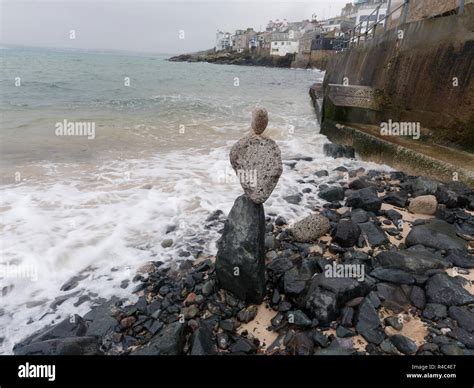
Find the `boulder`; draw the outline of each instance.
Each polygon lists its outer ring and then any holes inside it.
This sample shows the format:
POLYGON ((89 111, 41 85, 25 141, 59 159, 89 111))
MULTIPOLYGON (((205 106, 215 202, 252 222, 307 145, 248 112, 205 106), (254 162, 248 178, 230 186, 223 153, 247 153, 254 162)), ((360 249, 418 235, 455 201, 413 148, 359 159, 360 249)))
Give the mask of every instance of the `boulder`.
POLYGON ((185 342, 185 324, 177 321, 167 325, 151 338, 151 340, 145 346, 138 350, 131 353, 133 355, 182 355, 185 342))
POLYGON ((392 336, 391 335, 390 339, 392 343, 402 354, 409 355, 416 353, 418 349, 416 343, 409 338, 400 334, 397 334, 392 336))
POLYGON ((447 222, 439 220, 433 220, 424 224, 414 226, 407 236, 406 240, 406 244, 408 247, 416 245, 423 245, 426 247, 430 247, 439 250, 448 250, 446 251, 455 250, 466 251, 466 242, 457 236, 455 227, 447 222))
POLYGON ((354 208, 361 208, 367 211, 378 211, 381 207, 382 201, 377 194, 377 190, 373 187, 368 187, 363 189, 352 191, 348 196, 346 203, 347 206, 354 208))
POLYGON ((25 346, 20 346, 13 349, 15 355, 39 355, 43 356, 60 355, 99 355, 103 354, 100 349, 100 345, 97 338, 92 336, 81 336, 75 337, 57 338, 33 342, 25 346))
POLYGON ((329 220, 325 217, 318 214, 311 214, 305 218, 295 223, 292 228, 291 232, 296 241, 305 243, 306 242, 312 242, 317 241, 320 237, 329 232, 330 228, 329 220))
POLYGON ((368 222, 358 224, 361 230, 362 234, 366 239, 370 245, 374 247, 388 244, 390 242, 384 230, 373 222, 370 221, 368 222))
POLYGON ((411 213, 427 215, 434 215, 437 209, 438 203, 435 196, 431 195, 425 195, 423 196, 419 196, 411 200, 408 208, 411 213))
POLYGON ((280 149, 274 140, 258 135, 250 135, 239 140, 232 148, 230 154, 230 162, 238 177, 241 185, 246 195, 256 204, 260 204, 266 201, 273 191, 283 171, 280 149))
POLYGON ((449 276, 445 273, 438 273, 431 277, 428 281, 425 288, 428 302, 442 304, 448 306, 457 306, 466 305, 474 303, 474 296, 463 287, 465 280, 464 278, 458 277, 454 278, 449 276))
POLYGON ((365 339, 369 342, 378 345, 380 345, 385 338, 383 330, 380 323, 379 317, 377 311, 369 298, 365 298, 359 307, 358 313, 356 319, 356 329, 359 334, 365 339))
POLYGON ((344 199, 344 189, 340 186, 330 186, 326 188, 319 191, 318 196, 323 199, 329 202, 339 201, 344 199))
POLYGON ((435 258, 432 253, 426 250, 413 250, 409 249, 407 250, 401 250, 381 251, 375 258, 375 265, 381 267, 391 269, 397 269, 409 273, 423 275, 429 270, 442 269, 447 265, 442 261, 435 258))
POLYGON ((244 195, 237 198, 224 225, 224 230, 222 236, 218 242, 218 249, 215 268, 219 286, 231 292, 241 299, 254 303, 260 303, 263 299, 266 290, 265 281, 265 219, 263 205, 254 203, 244 195))
POLYGON ((408 193, 404 191, 400 191, 398 192, 391 192, 382 197, 382 201, 385 203, 390 204, 397 207, 404 208, 408 199, 408 193))
POLYGON ((337 225, 333 233, 333 242, 337 243, 340 247, 348 248, 354 246, 357 242, 359 238, 361 231, 358 225, 350 221, 340 221, 337 225))
POLYGON ((321 323, 326 324, 337 318, 341 309, 347 301, 367 295, 374 284, 366 278, 362 281, 359 281, 354 278, 326 277, 324 273, 314 275, 303 302, 304 306, 310 317, 315 318, 321 323))
POLYGON ((466 307, 450 306, 449 309, 449 316, 453 319, 457 321, 458 325, 469 332, 474 333, 474 313, 466 307))
POLYGON ((193 334, 191 340, 191 346, 190 355, 212 355, 216 354, 215 343, 212 331, 206 326, 208 325, 202 324, 193 334))

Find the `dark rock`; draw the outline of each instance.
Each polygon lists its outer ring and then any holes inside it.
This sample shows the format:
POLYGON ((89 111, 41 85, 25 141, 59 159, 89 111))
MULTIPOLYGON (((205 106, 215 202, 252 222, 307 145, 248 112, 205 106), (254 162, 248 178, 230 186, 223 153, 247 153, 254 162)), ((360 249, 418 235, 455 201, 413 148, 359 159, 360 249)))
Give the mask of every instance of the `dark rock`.
POLYGON ((233 293, 241 299, 250 302, 261 303, 265 294, 265 260, 264 256, 265 250, 264 244, 265 234, 265 219, 263 205, 254 203, 244 195, 237 198, 231 211, 225 223, 223 235, 218 242, 218 250, 215 269, 219 285, 223 288, 233 293))
POLYGON ((298 295, 304 290, 306 285, 306 281, 302 280, 296 268, 293 268, 285 273, 284 278, 284 288, 285 294, 292 295, 298 295))
POLYGON ((438 186, 437 182, 429 178, 425 177, 418 177, 411 182, 411 189, 413 197, 416 197, 424 195, 432 195, 436 194, 438 186))
POLYGON ((340 221, 337 225, 334 231, 333 236, 333 241, 342 247, 347 248, 354 246, 358 240, 360 235, 361 231, 358 225, 350 221, 340 221))
POLYGON ((398 334, 391 336, 390 339, 393 345, 402 353, 406 355, 415 354, 418 349, 416 343, 411 340, 411 339, 400 334, 398 334))
POLYGON ((381 198, 384 203, 390 204, 397 207, 404 208, 405 208, 408 199, 408 195, 409 194, 404 191, 401 191, 397 192, 391 192, 381 198))
POLYGON ((413 286, 411 290, 410 296, 410 300, 415 307, 421 310, 425 309, 426 302, 426 298, 423 289, 417 286, 413 286))
POLYGON ((398 226, 399 221, 403 218, 401 214, 395 210, 391 209, 384 211, 384 215, 393 222, 394 225, 398 226))
POLYGON ((271 299, 271 304, 274 305, 278 305, 281 300, 281 297, 279 292, 278 289, 275 289, 273 292, 271 299))
POLYGON ((372 186, 374 186, 374 184, 370 182, 363 178, 357 178, 355 179, 349 183, 349 189, 354 190, 358 190, 372 186))
POLYGON ((216 353, 215 347, 215 343, 212 331, 205 325, 201 325, 193 334, 191 340, 191 346, 190 355, 212 355, 216 353))
POLYGON ((300 310, 295 310, 291 311, 288 311, 287 315, 287 319, 288 323, 296 326, 302 328, 306 328, 311 326, 312 325, 312 321, 300 310))
POLYGON ((315 345, 316 346, 320 347, 325 348, 328 346, 329 346, 330 342, 329 338, 321 332, 316 330, 312 334, 312 339, 315 345))
POLYGON ((410 274, 399 269, 395 269, 379 267, 375 269, 370 273, 371 276, 383 281, 386 281, 397 284, 414 284, 415 278, 410 274))
POLYGON ((433 220, 425 224, 414 226, 406 238, 406 244, 408 247, 420 244, 429 247, 439 250, 455 250, 466 251, 466 243, 456 235, 456 229, 449 223, 439 220, 433 220))
POLYGON ((350 146, 331 143, 327 143, 323 145, 323 150, 326 156, 327 156, 335 158, 355 158, 355 152, 354 148, 350 146))
POLYGON ((474 333, 474 313, 469 310, 468 308, 464 307, 451 306, 449 309, 449 316, 456 321, 457 321, 458 325, 469 332, 474 333))
POLYGON ((386 268, 397 269, 410 273, 419 274, 421 275, 426 273, 426 271, 436 269, 443 269, 446 265, 440 260, 434 258, 432 253, 426 250, 393 250, 391 251, 383 251, 378 254, 375 259, 376 265, 386 268))
POLYGON ((329 202, 340 201, 344 199, 344 189, 340 186, 330 186, 320 191, 319 190, 318 196, 323 199, 329 202))
POLYGON ((48 340, 85 336, 87 328, 84 319, 78 315, 73 315, 73 316, 62 321, 55 325, 46 327, 32 334, 14 346, 13 350, 15 350, 35 342, 43 342, 48 340))
POLYGON ((474 334, 460 327, 454 327, 450 333, 448 334, 451 336, 461 343, 469 349, 474 349, 474 334))
POLYGON ((453 208, 457 207, 458 203, 458 194, 455 192, 449 189, 447 186, 443 185, 438 185, 437 192, 436 190, 435 196, 439 204, 444 204, 448 208, 453 208))
POLYGON ((384 334, 382 329, 380 323, 377 311, 370 300, 366 297, 359 307, 359 309, 356 320, 356 329, 359 334, 365 339, 369 342, 378 345, 384 340, 384 334))
POLYGON ((465 354, 463 349, 462 349, 458 346, 454 344, 448 344, 446 345, 442 345, 440 349, 441 353, 448 356, 462 356, 465 354))
POLYGON ((422 317, 423 317, 430 320, 436 321, 445 318, 447 315, 447 308, 445 305, 434 303, 427 303, 424 310, 423 309, 422 317))
POLYGON ((356 334, 355 332, 341 325, 339 325, 336 330, 336 333, 337 337, 342 338, 347 338, 355 336, 356 334))
POLYGON ((206 220, 206 222, 211 222, 219 220, 223 215, 223 211, 218 209, 211 213, 211 214, 206 220))
POLYGON ((79 282, 84 279, 88 277, 88 275, 76 275, 71 278, 61 286, 60 290, 63 291, 68 291, 73 289, 78 286, 79 282))
POLYGON ((228 332, 232 332, 235 330, 236 326, 236 324, 234 320, 232 319, 224 319, 226 320, 221 320, 219 323, 219 325, 223 330, 228 332))
MULTIPOLYGON (((350 355, 354 353, 354 350, 347 347, 348 346, 343 346, 340 341, 344 341, 347 342, 347 340, 345 339, 337 340, 339 339, 335 338, 334 339, 328 347, 319 349, 314 352, 314 355, 323 356, 345 356, 350 355)), ((348 340, 351 342, 352 344, 352 340, 348 340)))
POLYGON ((474 268, 474 258, 470 255, 465 252, 457 250, 455 251, 451 251, 449 255, 445 258, 446 261, 451 263, 455 266, 463 268, 467 268, 471 269, 474 268))
POLYGON ((357 223, 364 223, 368 221, 369 219, 368 213, 365 210, 361 209, 354 209, 351 214, 351 218, 352 222, 357 223))
POLYGON ((401 323, 398 317, 394 316, 389 316, 391 317, 386 317, 384 321, 386 325, 390 326, 399 331, 402 330, 403 326, 403 325, 402 321, 401 323))
POLYGON ((397 313, 404 311, 410 304, 409 298, 401 287, 390 283, 378 283, 377 286, 377 293, 379 297, 382 301, 382 305, 387 308, 397 313))
POLYGON ((252 305, 245 308, 238 312, 237 317, 237 319, 241 322, 247 323, 254 319, 258 313, 258 309, 256 305, 252 305))
POLYGON ((372 246, 379 246, 388 244, 389 240, 382 228, 372 222, 367 222, 365 223, 360 223, 359 226, 364 236, 368 242, 372 246))
POLYGON ((291 204, 295 204, 296 205, 300 203, 302 198, 303 197, 299 194, 295 195, 291 195, 283 197, 283 199, 287 202, 291 204))
POLYGON ((87 336, 76 337, 58 338, 29 343, 28 345, 15 347, 13 350, 15 355, 39 355, 43 356, 60 355, 101 355, 102 353, 97 337, 87 336))
POLYGON ((314 173, 314 176, 315 174, 318 178, 320 177, 324 177, 329 175, 328 171, 324 170, 321 170, 314 173))
POLYGON ((345 327, 352 327, 353 323, 354 313, 354 309, 351 307, 344 307, 341 311, 341 325, 345 327))
POLYGON ((350 193, 347 199, 346 205, 353 208, 361 208, 367 211, 376 211, 380 210, 382 202, 380 198, 378 197, 376 189, 372 187, 368 187, 363 189, 354 191, 350 193))
POLYGON ((202 289, 201 291, 204 296, 208 296, 212 294, 214 292, 214 288, 215 282, 212 280, 210 280, 203 284, 202 289))
POLYGON ((275 225, 280 226, 286 225, 287 223, 286 219, 282 216, 278 216, 275 221, 275 225))
POLYGON ((147 345, 138 350, 131 353, 133 355, 180 355, 183 351, 185 340, 185 325, 178 321, 169 324, 162 329, 155 335, 151 339, 147 345))
POLYGON ((391 355, 400 355, 400 353, 397 349, 392 343, 389 338, 386 338, 380 345, 381 350, 385 353, 391 355))
POLYGON ((217 347, 218 345, 219 349, 226 350, 229 346, 230 342, 229 340, 229 336, 225 333, 218 333, 216 337, 217 347))
POLYGON ((267 269, 275 273, 276 274, 282 274, 294 267, 294 265, 292 261, 287 257, 281 257, 273 260, 268 264, 267 269))
POLYGON ((237 341, 230 346, 230 351, 231 353, 242 354, 252 354, 256 352, 257 348, 254 343, 249 340, 245 338, 239 338, 237 341))
POLYGON ((328 323, 336 318, 338 313, 338 306, 337 299, 336 295, 332 292, 321 289, 317 289, 312 293, 307 295, 305 306, 309 313, 323 324, 328 323))
POLYGON ((288 345, 289 351, 290 349, 291 354, 298 355, 312 355, 314 346, 313 347, 313 342, 307 334, 303 332, 297 332, 288 345))
POLYGON ((474 303, 474 296, 465 289, 461 283, 464 279, 459 277, 453 278, 444 273, 440 273, 431 277, 426 284, 426 293, 428 301, 432 303, 437 303, 449 306, 456 305, 456 306, 470 304, 474 303))

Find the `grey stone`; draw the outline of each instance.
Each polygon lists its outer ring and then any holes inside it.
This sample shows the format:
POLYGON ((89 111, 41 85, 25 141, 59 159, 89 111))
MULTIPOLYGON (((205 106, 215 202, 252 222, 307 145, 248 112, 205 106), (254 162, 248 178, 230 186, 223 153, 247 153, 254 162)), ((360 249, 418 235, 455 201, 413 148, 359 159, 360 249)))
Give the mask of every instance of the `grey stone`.
POLYGON ((138 350, 131 353, 133 355, 179 355, 183 353, 183 351, 185 340, 185 335, 184 324, 178 321, 169 324, 152 337, 148 344, 138 350))
POLYGON ((276 142, 269 138, 256 135, 252 135, 243 138, 236 143, 232 148, 230 154, 230 161, 239 178, 240 183, 245 193, 254 203, 259 204, 263 203, 269 198, 275 187, 283 170, 280 150, 276 142))
POLYGON ((221 238, 218 242, 218 249, 215 268, 219 286, 233 293, 241 299, 250 302, 261 303, 265 294, 265 249, 264 245, 265 233, 265 219, 263 205, 254 203, 244 195, 237 198, 224 225, 224 230, 221 238))
POLYGON ((302 242, 312 242, 317 241, 320 237, 329 232, 330 228, 329 220, 325 217, 318 214, 311 214, 305 218, 295 223, 291 231, 293 236, 297 241, 302 242))
POLYGON ((456 306, 474 303, 474 296, 463 287, 462 283, 464 279, 460 277, 453 278, 444 273, 439 273, 431 277, 428 281, 425 288, 428 301, 432 303, 437 303, 449 306, 456 305, 456 306))

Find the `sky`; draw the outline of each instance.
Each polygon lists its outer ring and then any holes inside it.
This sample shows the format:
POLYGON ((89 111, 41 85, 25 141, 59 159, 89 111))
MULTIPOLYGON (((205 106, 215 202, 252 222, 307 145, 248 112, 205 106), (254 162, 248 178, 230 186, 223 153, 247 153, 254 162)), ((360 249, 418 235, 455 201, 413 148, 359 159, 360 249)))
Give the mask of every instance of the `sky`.
POLYGON ((165 1, 161 0, 0 0, 0 44, 40 47, 54 47, 99 50, 114 50, 173 54, 197 51, 214 47, 217 29, 233 32, 237 29, 252 27, 257 30, 264 30, 268 20, 285 19, 289 21, 298 21, 311 18, 314 13, 320 19, 338 15, 341 9, 349 0, 276 1, 268 0, 214 0, 210 1, 192 0, 165 1))

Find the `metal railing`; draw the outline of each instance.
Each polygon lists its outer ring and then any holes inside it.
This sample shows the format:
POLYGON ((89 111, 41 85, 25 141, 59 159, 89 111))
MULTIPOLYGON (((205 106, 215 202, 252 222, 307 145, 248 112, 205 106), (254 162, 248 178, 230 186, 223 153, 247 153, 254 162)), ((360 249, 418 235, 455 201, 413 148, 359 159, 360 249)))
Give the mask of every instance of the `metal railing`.
MULTIPOLYGON (((361 41, 366 41, 374 37, 377 30, 377 26, 383 24, 384 28, 384 32, 386 32, 388 28, 388 19, 396 12, 402 8, 399 25, 406 23, 408 15, 410 0, 405 0, 402 4, 391 10, 392 0, 388 0, 387 10, 385 16, 379 20, 379 11, 383 4, 379 4, 366 18, 350 30, 344 33, 344 37, 348 36, 348 39, 341 42, 339 44, 335 49, 338 50, 343 50, 348 49, 356 45, 360 44, 361 41), (370 18, 375 14, 375 21, 370 25, 370 18), (365 24, 365 31, 361 31, 365 24)), ((464 13, 465 4, 465 0, 458 0, 458 5, 457 10, 458 14, 464 13)))

